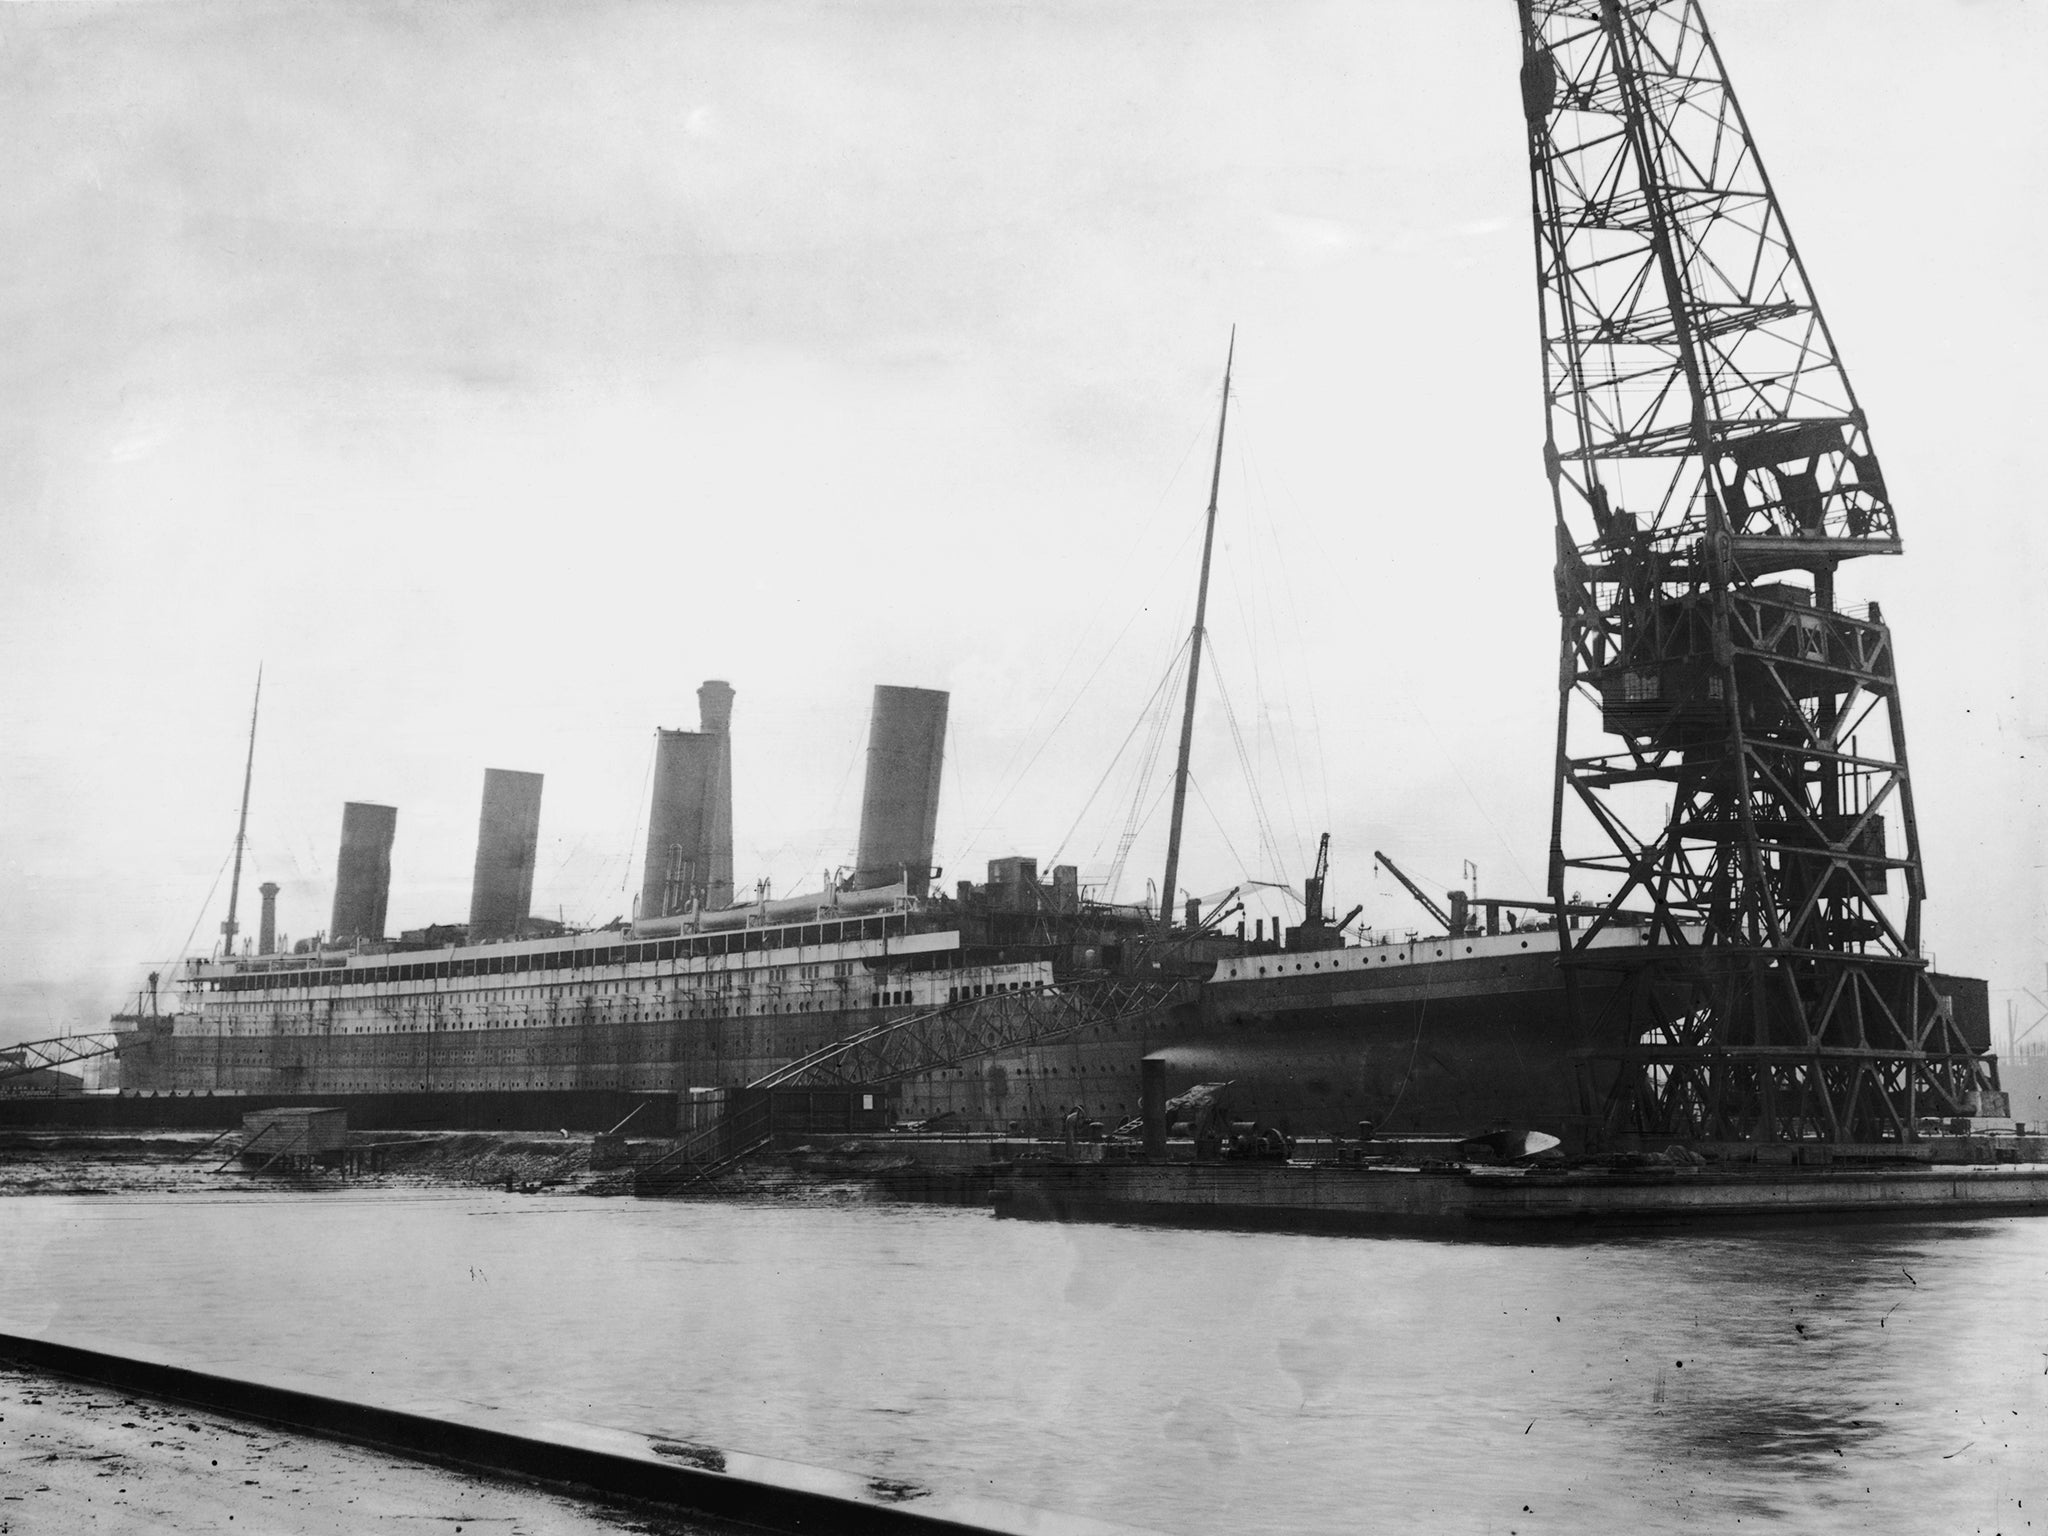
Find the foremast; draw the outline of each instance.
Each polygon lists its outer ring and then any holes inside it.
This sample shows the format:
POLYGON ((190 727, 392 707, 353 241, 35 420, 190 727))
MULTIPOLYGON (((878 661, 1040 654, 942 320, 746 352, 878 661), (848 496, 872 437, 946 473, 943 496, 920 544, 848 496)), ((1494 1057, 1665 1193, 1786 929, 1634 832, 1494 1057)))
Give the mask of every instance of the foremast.
POLYGON ((1184 709, 1174 779, 1166 865, 1160 899, 1159 921, 1162 927, 1170 928, 1173 924, 1199 676, 1204 641, 1207 600, 1220 488, 1220 477, 1234 353, 1234 326, 1227 354, 1209 498, 1194 622, 1191 636, 1184 709))
POLYGON ((259 665, 252 708, 245 765, 245 774, 233 857, 228 914, 221 927, 224 957, 233 958, 238 930, 237 918, 239 886, 246 841, 246 828, 253 772, 253 761, 263 670, 259 665))

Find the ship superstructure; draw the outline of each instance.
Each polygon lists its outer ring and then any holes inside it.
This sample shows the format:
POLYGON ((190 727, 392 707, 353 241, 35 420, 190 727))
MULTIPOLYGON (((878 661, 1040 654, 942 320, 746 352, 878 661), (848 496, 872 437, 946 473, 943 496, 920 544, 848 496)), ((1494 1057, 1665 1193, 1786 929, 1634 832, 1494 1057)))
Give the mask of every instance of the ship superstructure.
POLYGON ((936 902, 929 894, 947 696, 927 689, 877 689, 860 848, 864 868, 819 894, 733 905, 714 902, 731 887, 730 685, 714 680, 699 690, 706 730, 658 733, 646 891, 653 912, 597 931, 572 932, 529 914, 541 776, 487 771, 471 926, 436 926, 382 938, 396 810, 355 803, 345 807, 334 911, 341 935, 275 953, 273 898, 267 894, 262 950, 191 958, 174 982, 172 1006, 117 1021, 136 1026, 120 1052, 123 1090, 154 1093, 325 1093, 604 1088, 663 1091, 742 1084, 839 1036, 896 1014, 1052 984, 1061 904, 1078 918, 1078 883, 1071 868, 1058 872, 1048 914, 1016 909, 999 881, 1031 861, 1000 864, 992 919, 987 891, 936 902))
POLYGON ((123 1085, 142 1091, 324 1093, 597 1088, 663 1091, 744 1083, 838 1035, 898 1012, 1051 983, 1048 959, 1008 959, 963 948, 959 931, 936 926, 921 902, 898 886, 795 913, 742 910, 740 922, 667 937, 638 937, 623 929, 476 945, 458 943, 191 961, 182 982, 183 1009, 142 1024, 140 1040, 123 1054, 123 1085))

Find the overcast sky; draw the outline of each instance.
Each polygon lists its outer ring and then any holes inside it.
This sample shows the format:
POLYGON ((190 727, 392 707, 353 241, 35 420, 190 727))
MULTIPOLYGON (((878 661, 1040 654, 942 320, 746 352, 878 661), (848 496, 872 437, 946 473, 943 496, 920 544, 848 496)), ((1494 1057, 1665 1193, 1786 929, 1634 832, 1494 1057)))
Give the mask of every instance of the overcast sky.
MULTIPOLYGON (((1187 628, 1223 348, 1239 327, 1213 619, 1217 669, 1200 722, 1184 886, 1215 895, 1246 878, 1299 881, 1321 830, 1333 832, 1333 900, 1397 928, 1421 918, 1369 863, 1377 846, 1441 889, 1471 860, 1493 893, 1539 895, 1548 832, 1556 637, 1514 14, 1506 0, 1258 4, 361 4, 43 4, 0 9, 0 722, 0 1040, 96 1026, 149 967, 218 934, 254 672, 266 668, 243 903, 274 878, 288 934, 326 926, 342 801, 399 806, 390 927, 463 919, 485 766, 546 774, 536 909, 594 923, 630 910, 653 727, 693 725, 700 679, 733 681, 737 873, 791 894, 852 857, 869 689, 885 682, 953 691, 939 855, 949 882, 1013 851, 1106 873, 1138 805, 1122 896, 1139 899, 1163 862, 1165 812, 1133 782, 1144 708, 1187 628)), ((1897 638, 1939 963, 1992 978, 1998 1026, 2021 986, 2048 996, 2048 671, 2039 634, 2044 212, 2048 205, 2048 18, 2026 0, 1720 0, 1719 40, 1873 429, 1908 544, 1905 559, 1843 577, 1844 601, 1881 597, 1897 638)))

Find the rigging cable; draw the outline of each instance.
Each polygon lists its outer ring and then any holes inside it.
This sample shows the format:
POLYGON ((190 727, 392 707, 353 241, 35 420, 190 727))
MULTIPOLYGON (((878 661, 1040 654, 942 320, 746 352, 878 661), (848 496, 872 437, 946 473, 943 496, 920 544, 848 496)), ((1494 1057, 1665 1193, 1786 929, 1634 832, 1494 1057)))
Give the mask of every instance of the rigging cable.
MULTIPOLYGON (((1240 434, 1239 447, 1240 490, 1246 507, 1248 595, 1252 601, 1247 609, 1246 591, 1233 586, 1258 702, 1253 745, 1257 746, 1261 729, 1280 776, 1283 803, 1294 839, 1296 860, 1305 868, 1308 862, 1295 791, 1298 784, 1302 810, 1309 799, 1298 752, 1283 752, 1273 728, 1262 662, 1267 646, 1261 643, 1257 622, 1262 616, 1272 652, 1284 658, 1287 654, 1275 617, 1277 610, 1263 564, 1258 558, 1258 536, 1262 517, 1278 560, 1282 553, 1269 510, 1250 494, 1252 470, 1248 446, 1240 434)), ((1297 669, 1282 662, 1279 690, 1292 735, 1296 718, 1288 679, 1297 669)), ((1308 656, 1297 617, 1296 653, 1308 656)), ((1276 841, 1273 851, 1275 867, 1282 866, 1276 841)))
MULTIPOLYGON (((212 884, 209 889, 179 954, 181 958, 190 954, 192 944, 199 926, 204 922, 207 911, 232 858, 231 854, 225 856, 212 884)), ((166 961, 165 968, 174 965, 176 961, 166 961)))
MULTIPOLYGON (((1251 457, 1251 440, 1242 434, 1240 440, 1247 465, 1260 486, 1267 530, 1273 543, 1282 591, 1285 595, 1289 614, 1295 625, 1297 643, 1307 656, 1306 630, 1292 580, 1290 563, 1286 560, 1278 526, 1271 513, 1271 498, 1266 496, 1262 467, 1251 457)), ((1331 800, 1329 781, 1314 687, 1309 685, 1305 689, 1321 783, 1324 826, 1329 824, 1331 800)), ((1282 472, 1276 470, 1275 477, 1289 503, 1300 513, 1299 503, 1282 472)))
POLYGON ((1260 845, 1271 862, 1272 869, 1284 877, 1287 872, 1263 797, 1225 681, 1222 666, 1212 646, 1211 653, 1217 693, 1222 702, 1241 770, 1244 774, 1260 845))
POLYGON ((1524 882, 1529 886, 1541 888, 1521 865, 1512 845, 1495 822, 1461 770, 1456 759, 1449 751, 1434 725, 1416 701, 1396 678, 1395 686, 1403 701, 1430 734, 1441 755, 1474 806, 1495 836, 1524 882))
POLYGON ((642 808, 650 808, 649 791, 657 747, 651 741, 647 749, 642 790, 635 805, 634 818, 624 862, 620 891, 623 895, 629 887, 634 849, 638 842, 641 823, 642 808))
MULTIPOLYGON (((1041 738, 1029 761, 1000 796, 965 844, 971 848, 986 833, 1015 791, 1028 778, 1037 761, 1057 735, 1131 629, 1139 615, 1147 611, 1147 601, 1193 536, 1196 524, 1191 524, 1172 552, 1155 566, 1153 578, 1138 598, 1124 624, 1089 673, 1050 730, 1041 738)), ((1123 558, 1107 568, 1120 573, 1130 568, 1135 554, 1147 540, 1196 445, 1206 436, 1206 417, 1196 427, 1186 449, 1123 558)), ((1089 632, 1085 627, 1079 634, 1051 688, 1047 690, 994 782, 1003 785, 1050 699, 1054 698, 1087 640, 1089 632)))
MULTIPOLYGON (((1057 862, 1114 771, 1131 742, 1151 717, 1158 700, 1178 674, 1179 650, 1173 659, 1116 752, 1112 757, 1052 856, 1051 862, 1057 862)), ((1181 650, 1187 644, 1183 640, 1181 650)))
MULTIPOLYGON (((1140 815, 1143 793, 1156 772, 1159 757, 1168 733, 1170 710, 1162 704, 1155 712, 1151 731, 1137 768, 1134 797, 1107 880, 1106 893, 1113 901, 1133 844, 1151 812, 1140 815)), ((1166 692, 1168 697, 1178 689, 1170 688, 1166 692)), ((1176 669, 1173 675, 1177 680, 1180 671, 1176 669)), ((1159 801, 1155 796, 1153 810, 1159 801)))
MULTIPOLYGON (((846 828, 839 818, 845 802, 846 789, 861 758, 861 742, 859 736, 854 736, 846 766, 827 815, 824 838, 815 849, 810 861, 812 866, 821 868, 828 847, 835 846, 841 851, 846 851, 850 845, 837 841, 846 828)), ((952 722, 949 714, 947 730, 949 755, 953 750, 954 737, 952 722)), ((845 862, 850 865, 857 856, 857 847, 845 862)))
POLYGON ((1227 829, 1202 790, 1199 782, 1191 772, 1188 778, 1209 815, 1233 860, 1245 878, 1243 884, 1250 885, 1266 884, 1253 878, 1253 872, 1246 864, 1230 839, 1227 829))

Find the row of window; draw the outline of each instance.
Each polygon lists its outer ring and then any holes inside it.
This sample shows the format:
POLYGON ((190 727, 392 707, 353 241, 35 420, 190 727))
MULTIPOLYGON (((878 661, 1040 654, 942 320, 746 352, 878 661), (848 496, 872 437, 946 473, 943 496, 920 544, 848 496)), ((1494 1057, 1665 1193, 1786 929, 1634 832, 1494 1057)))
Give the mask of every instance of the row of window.
MULTIPOLYGON (((1025 989, 1026 983, 1017 981, 949 987, 946 1000, 949 1004, 1004 992, 1017 992, 1025 989)), ((897 1006, 910 1004, 915 1000, 910 990, 879 992, 874 995, 874 1006, 897 1006)))
POLYGON ((749 929, 672 939, 523 954, 480 955, 462 959, 390 963, 356 962, 342 970, 258 971, 216 978, 206 985, 230 991, 296 989, 339 984, 361 985, 493 975, 689 959, 900 936, 907 930, 907 916, 897 914, 836 922, 749 929))

